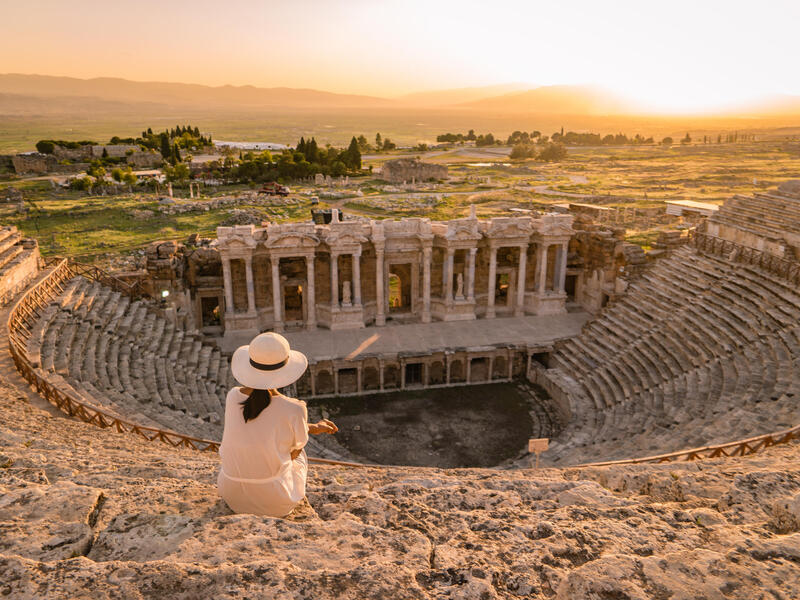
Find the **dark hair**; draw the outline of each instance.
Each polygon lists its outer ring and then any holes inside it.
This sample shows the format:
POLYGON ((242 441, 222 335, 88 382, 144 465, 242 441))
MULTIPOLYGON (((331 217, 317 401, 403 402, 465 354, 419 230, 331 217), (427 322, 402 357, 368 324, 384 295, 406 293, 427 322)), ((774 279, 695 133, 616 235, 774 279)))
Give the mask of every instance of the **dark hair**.
POLYGON ((241 402, 245 423, 258 417, 262 411, 270 405, 271 399, 270 391, 266 390, 253 389, 247 399, 241 402))

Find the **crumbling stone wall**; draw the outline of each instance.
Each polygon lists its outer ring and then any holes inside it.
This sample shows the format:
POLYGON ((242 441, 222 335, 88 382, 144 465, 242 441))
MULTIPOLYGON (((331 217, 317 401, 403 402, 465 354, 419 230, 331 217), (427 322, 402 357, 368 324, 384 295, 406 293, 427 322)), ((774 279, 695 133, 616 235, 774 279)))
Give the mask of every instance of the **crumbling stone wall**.
POLYGON ((160 167, 163 162, 161 154, 151 151, 146 152, 135 152, 127 157, 126 161, 131 167, 139 169, 146 168, 153 168, 160 167))
POLYGON ((578 216, 573 225, 576 231, 569 245, 568 276, 575 276, 574 300, 589 312, 596 312, 610 300, 626 290, 628 282, 642 271, 647 263, 647 258, 639 246, 624 241, 625 230, 621 228, 610 228, 596 223, 584 216, 578 216))
POLYGON ((20 175, 29 174, 45 174, 54 170, 58 167, 58 159, 53 155, 43 154, 36 152, 20 154, 13 157, 12 161, 15 172, 20 175))
POLYGON ((91 158, 101 158, 105 149, 108 157, 115 158, 125 157, 130 152, 136 153, 140 149, 138 145, 122 144, 110 144, 106 145, 97 145, 89 146, 91 158))
POLYGON ((399 183, 417 181, 417 182, 435 179, 445 179, 448 175, 448 171, 446 165, 441 165, 429 163, 425 163, 416 159, 403 158, 385 162, 381 169, 380 178, 391 183, 399 183))

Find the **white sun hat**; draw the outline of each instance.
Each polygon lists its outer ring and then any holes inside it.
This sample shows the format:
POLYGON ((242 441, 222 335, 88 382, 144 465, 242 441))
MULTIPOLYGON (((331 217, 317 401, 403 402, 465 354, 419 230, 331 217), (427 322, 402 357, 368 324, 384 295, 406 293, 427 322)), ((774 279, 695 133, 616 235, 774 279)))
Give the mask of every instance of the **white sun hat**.
POLYGON ((234 352, 231 362, 231 369, 233 377, 243 386, 255 389, 275 389, 285 387, 296 381, 307 368, 308 361, 305 355, 298 351, 291 350, 289 343, 284 337, 276 333, 268 332, 256 336, 249 345, 241 346, 234 352))

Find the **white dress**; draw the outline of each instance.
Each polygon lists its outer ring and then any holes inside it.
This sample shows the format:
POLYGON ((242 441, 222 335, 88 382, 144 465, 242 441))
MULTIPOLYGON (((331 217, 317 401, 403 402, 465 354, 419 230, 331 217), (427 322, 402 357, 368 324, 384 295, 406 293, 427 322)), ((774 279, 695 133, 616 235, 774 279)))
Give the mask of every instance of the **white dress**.
POLYGON ((234 512, 280 517, 287 516, 304 497, 307 475, 307 460, 304 450, 295 460, 291 459, 290 453, 305 446, 308 440, 307 409, 304 402, 281 395, 273 396, 268 406, 256 418, 245 423, 241 404, 247 397, 234 387, 227 395, 226 401, 224 431, 220 448, 221 468, 218 478, 218 488, 220 495, 234 512))

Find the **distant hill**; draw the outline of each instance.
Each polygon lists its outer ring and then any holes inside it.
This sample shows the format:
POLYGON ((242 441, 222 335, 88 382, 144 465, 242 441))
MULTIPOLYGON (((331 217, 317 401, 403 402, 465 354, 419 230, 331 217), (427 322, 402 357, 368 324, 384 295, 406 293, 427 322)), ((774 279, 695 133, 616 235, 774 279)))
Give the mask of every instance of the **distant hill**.
POLYGON ((526 113, 583 115, 594 116, 641 113, 632 103, 601 88, 590 86, 567 85, 541 86, 540 87, 520 92, 515 92, 461 104, 462 107, 480 110, 489 110, 501 113, 526 113))
POLYGON ((154 82, 139 82, 116 78, 79 79, 67 77, 15 74, 0 74, 0 94, 6 94, 6 100, 10 102, 10 96, 67 98, 75 97, 132 104, 143 103, 164 105, 173 108, 186 107, 256 109, 275 107, 322 108, 346 107, 351 108, 371 108, 392 106, 394 102, 388 99, 359 95, 339 94, 311 89, 278 88, 260 88, 252 86, 223 86, 215 87, 193 84, 154 82))
POLYGON ((486 86, 426 91, 399 96, 395 99, 402 104, 414 106, 439 107, 457 105, 481 100, 501 95, 517 92, 531 88, 529 84, 515 83, 486 86))
POLYGON ((766 96, 755 101, 734 107, 725 111, 725 113, 738 114, 749 116, 776 116, 793 115, 800 116, 800 96, 789 95, 785 94, 775 94, 777 95, 766 96))

